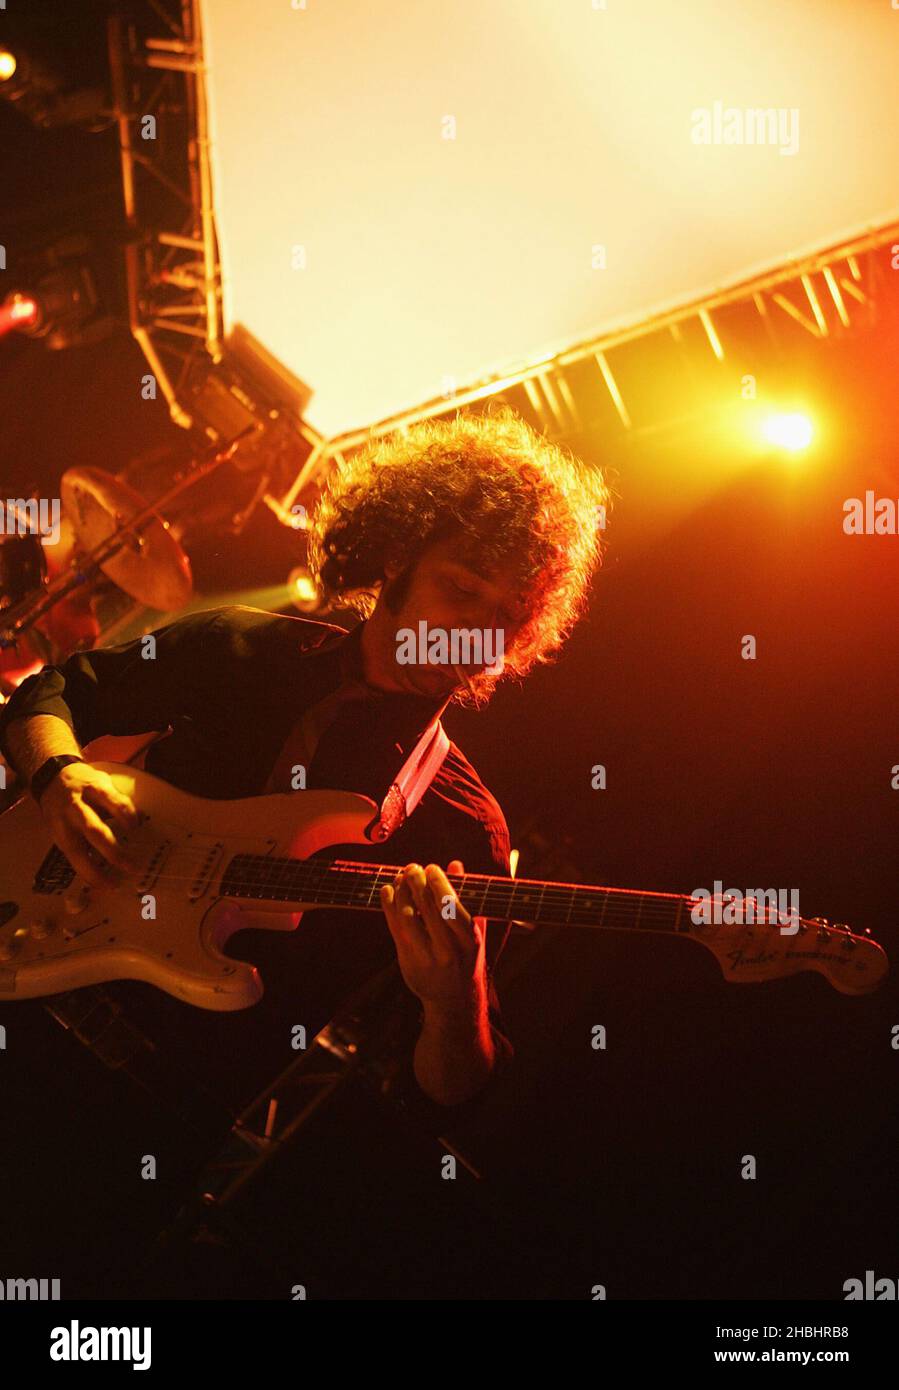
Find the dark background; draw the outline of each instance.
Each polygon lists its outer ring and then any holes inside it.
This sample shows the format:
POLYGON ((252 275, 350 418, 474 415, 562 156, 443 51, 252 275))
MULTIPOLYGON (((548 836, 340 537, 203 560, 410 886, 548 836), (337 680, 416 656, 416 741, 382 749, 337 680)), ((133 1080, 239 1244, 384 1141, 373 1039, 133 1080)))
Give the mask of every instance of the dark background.
MULTIPOLYGON (((798 887, 802 912, 867 929, 894 955, 899 795, 889 784, 898 756, 899 536, 846 537, 842 502, 868 490, 898 499, 894 363, 899 359, 895 291, 887 274, 876 322, 822 345, 788 330, 767 379, 802 392, 822 435, 799 463, 768 455, 739 460, 735 441, 710 420, 628 440, 596 429, 569 443, 611 472, 617 494, 605 560, 588 612, 557 664, 499 692, 483 714, 452 714, 447 725, 505 808, 523 873, 675 892, 713 885, 798 887), (758 660, 739 658, 745 633, 757 636, 758 660), (607 766, 608 789, 591 790, 593 764, 607 766)), ((494 1108, 466 1138, 490 1185, 434 1198, 433 1152, 360 1097, 322 1121, 278 1190, 281 1221, 299 1191, 314 1194, 305 1239, 330 1253, 321 1288, 333 1297, 585 1298, 601 1282, 611 1298, 839 1299, 847 1277, 898 1276, 895 1210, 896 1066, 890 1030, 899 1021, 894 978, 871 997, 845 998, 814 973, 743 988, 724 983, 713 956, 684 940, 571 930, 514 936, 498 983, 518 1065, 494 1108), (742 1155, 756 1155, 758 1180, 741 1180, 742 1155), (590 1048, 594 1024, 608 1030, 606 1051, 590 1048)), ((117 244, 118 186, 115 133, 38 132, 0 103, 0 135, 7 158, 4 234, 9 258, 73 227, 96 233, 118 329, 102 341, 55 353, 19 338, 0 341, 2 495, 49 494, 65 467, 89 464, 120 472, 139 455, 189 453, 162 404, 139 399, 145 362, 122 322, 117 244)), ((15 1197, 0 1274, 64 1274, 69 1291, 112 1297, 119 1268, 133 1270, 142 1241, 168 1217, 183 1178, 175 1133, 170 1170, 135 1203, 116 1182, 108 1126, 122 1147, 141 1148, 145 1114, 126 1088, 31 1005, 5 1008, 3 1188, 15 1197)), ((261 508, 242 537, 194 536, 190 549, 199 593, 282 583, 297 556, 296 538, 261 508)), ((102 67, 101 5, 68 10, 43 4, 31 16, 67 61, 102 67)))

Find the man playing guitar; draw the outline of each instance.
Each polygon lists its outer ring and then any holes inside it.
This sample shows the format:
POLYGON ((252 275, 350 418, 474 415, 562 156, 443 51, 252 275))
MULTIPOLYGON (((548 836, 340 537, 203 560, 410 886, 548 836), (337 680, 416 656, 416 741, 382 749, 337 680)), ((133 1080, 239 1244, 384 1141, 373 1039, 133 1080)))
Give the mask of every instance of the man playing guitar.
MULTIPOLYGON (((189 793, 210 798, 250 798, 273 792, 326 787, 362 793, 380 804, 400 765, 447 702, 483 706, 502 676, 520 676, 557 650, 579 613, 599 552, 597 523, 607 496, 599 474, 545 440, 505 407, 485 415, 422 423, 401 435, 374 442, 335 471, 310 522, 310 564, 325 593, 353 606, 364 620, 350 633, 327 624, 237 606, 187 615, 125 645, 79 653, 23 682, 0 715, 0 747, 38 801, 55 842, 86 883, 100 886, 129 871, 129 839, 138 812, 105 771, 83 758, 83 747, 102 735, 162 734, 147 753, 146 770, 189 793), (482 660, 432 662, 425 651, 400 658, 401 633, 481 633, 498 637, 503 669, 482 660)), ((344 994, 383 961, 391 939, 406 992, 419 1004, 411 1083, 432 1105, 459 1106, 481 1093, 510 1047, 499 1030, 492 971, 503 942, 488 941, 486 925, 463 909, 443 870, 509 874, 509 838, 502 811, 459 749, 453 743, 415 812, 392 836, 390 858, 407 866, 380 893, 389 937, 362 918, 335 933, 332 913, 306 912, 301 933, 308 1017, 317 1026, 344 994)), ((203 1015, 199 1026, 205 1048, 233 1048, 235 1016, 203 1015)), ((297 1014, 297 993, 283 968, 278 981, 285 1020, 297 1014)), ((268 1019, 251 1034, 243 1051, 261 1049, 268 1019)))

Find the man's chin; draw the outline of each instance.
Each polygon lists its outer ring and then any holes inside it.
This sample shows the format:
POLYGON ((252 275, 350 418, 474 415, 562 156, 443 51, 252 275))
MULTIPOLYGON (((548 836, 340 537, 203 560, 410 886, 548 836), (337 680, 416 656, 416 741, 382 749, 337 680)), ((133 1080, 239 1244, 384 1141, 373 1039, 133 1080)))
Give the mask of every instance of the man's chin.
POLYGON ((417 693, 437 697, 448 695, 457 687, 459 683, 454 674, 445 669, 425 667, 411 667, 406 669, 406 678, 410 688, 417 693))

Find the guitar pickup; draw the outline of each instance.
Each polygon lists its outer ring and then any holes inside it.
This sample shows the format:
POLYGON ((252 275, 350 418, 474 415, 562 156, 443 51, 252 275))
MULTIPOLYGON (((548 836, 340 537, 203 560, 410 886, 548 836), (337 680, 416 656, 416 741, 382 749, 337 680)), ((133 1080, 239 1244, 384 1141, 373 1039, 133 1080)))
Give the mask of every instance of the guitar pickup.
POLYGON ((154 850, 143 873, 137 883, 138 891, 144 891, 151 889, 157 881, 161 870, 167 859, 172 847, 172 841, 165 840, 160 842, 154 850))
POLYGON ((222 842, 213 842, 204 854, 197 871, 191 882, 188 897, 191 902, 195 902, 207 891, 209 884, 223 857, 224 847, 222 842))

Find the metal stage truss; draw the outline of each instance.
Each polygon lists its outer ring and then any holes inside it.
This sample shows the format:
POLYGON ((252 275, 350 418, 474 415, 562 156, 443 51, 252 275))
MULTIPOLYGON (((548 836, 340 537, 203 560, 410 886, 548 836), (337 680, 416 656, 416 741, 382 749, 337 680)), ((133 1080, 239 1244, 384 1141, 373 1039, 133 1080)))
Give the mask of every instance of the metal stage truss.
MULTIPOLYGON (((177 17, 154 0, 146 0, 147 9, 166 31, 162 37, 147 36, 115 15, 109 22, 109 42, 115 112, 119 127, 124 206, 131 235, 125 248, 130 325, 167 400, 173 420, 187 429, 195 423, 185 383, 200 357, 210 369, 222 362, 224 347, 221 272, 215 228, 200 0, 182 0, 177 17), (183 213, 166 229, 144 222, 141 189, 148 178, 174 196, 183 213), (164 110, 183 116, 184 147, 141 139, 140 122, 164 110)), ((314 493, 334 465, 373 439, 502 395, 532 416, 549 439, 563 440, 585 429, 585 400, 604 396, 623 435, 645 433, 659 426, 635 426, 632 409, 616 368, 616 353, 656 334, 666 339, 676 356, 702 351, 721 364, 728 358, 727 334, 721 323, 723 312, 740 305, 755 315, 765 338, 774 345, 787 324, 821 341, 874 321, 885 271, 884 250, 899 241, 899 222, 893 222, 777 268, 635 322, 615 327, 552 355, 520 363, 365 427, 326 439, 307 422, 300 422, 304 458, 286 490, 269 489, 262 499, 283 523, 295 529, 297 501, 314 493)))

